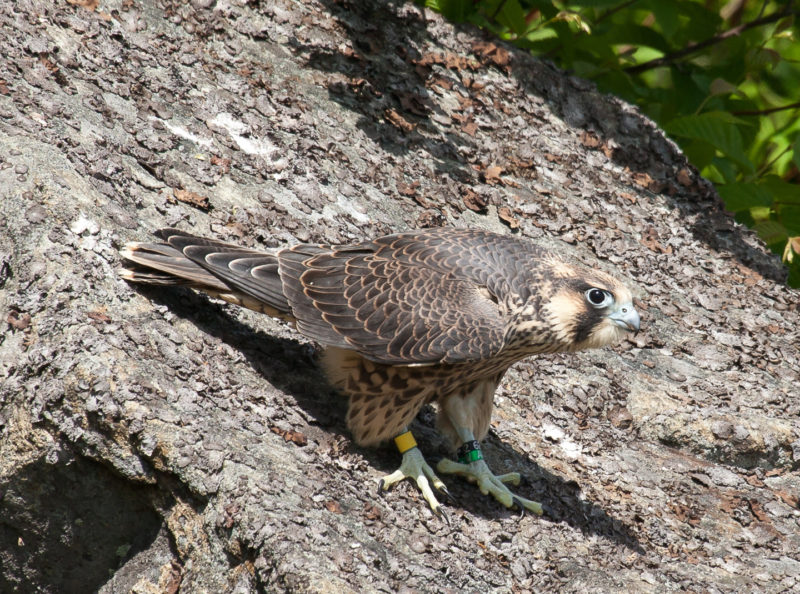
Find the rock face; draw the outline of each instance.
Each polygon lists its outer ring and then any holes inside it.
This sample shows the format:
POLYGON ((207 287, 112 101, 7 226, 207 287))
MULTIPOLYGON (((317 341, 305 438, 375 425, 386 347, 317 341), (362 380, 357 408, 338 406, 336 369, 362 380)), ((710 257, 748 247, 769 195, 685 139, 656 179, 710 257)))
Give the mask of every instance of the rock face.
MULTIPOLYGON (((0 592, 500 591, 790 591, 800 587, 800 386, 798 294, 784 287, 780 263, 723 211, 713 191, 655 126, 630 106, 515 50, 482 38, 472 28, 455 28, 410 3, 349 2, 129 1, 46 3, 21 0, 0 6, 0 245, 0 592), (117 278, 118 250, 125 241, 146 239, 155 227, 174 226, 255 247, 296 241, 343 242, 404 229, 443 224, 478 226, 523 235, 628 279, 640 295, 644 332, 614 349, 533 359, 514 366, 499 391, 486 457, 497 471, 520 470, 527 480, 518 493, 546 504, 545 517, 520 517, 450 476, 449 525, 432 516, 411 484, 378 498, 377 480, 400 462, 392 447, 364 450, 353 445, 343 423, 344 406, 315 367, 316 349, 279 322, 184 291, 137 290, 117 278)), ((441 453, 431 410, 424 410, 413 428, 426 454, 441 453)))

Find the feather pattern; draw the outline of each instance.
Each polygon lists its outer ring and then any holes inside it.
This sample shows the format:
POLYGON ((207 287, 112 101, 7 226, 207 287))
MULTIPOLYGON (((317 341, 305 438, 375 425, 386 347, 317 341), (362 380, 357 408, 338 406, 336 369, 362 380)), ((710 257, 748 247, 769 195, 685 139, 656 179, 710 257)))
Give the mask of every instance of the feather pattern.
MULTIPOLYGON (((575 266, 542 248, 519 238, 471 229, 433 229, 395 234, 352 245, 339 246, 303 244, 265 251, 248 249, 169 228, 156 232, 162 243, 130 243, 121 253, 137 266, 121 271, 124 278, 138 283, 187 285, 222 298, 294 322, 299 332, 327 347, 326 366, 333 383, 351 397, 348 421, 358 442, 367 444, 390 438, 406 425, 425 402, 485 391, 496 384, 512 363, 531 354, 604 346, 619 339, 626 330, 611 318, 612 309, 588 302, 589 291, 598 290, 598 299, 608 293, 615 312, 626 303, 639 325, 629 289, 608 274, 575 266)), ((476 436, 486 433, 492 398, 483 398, 475 423, 476 436)))

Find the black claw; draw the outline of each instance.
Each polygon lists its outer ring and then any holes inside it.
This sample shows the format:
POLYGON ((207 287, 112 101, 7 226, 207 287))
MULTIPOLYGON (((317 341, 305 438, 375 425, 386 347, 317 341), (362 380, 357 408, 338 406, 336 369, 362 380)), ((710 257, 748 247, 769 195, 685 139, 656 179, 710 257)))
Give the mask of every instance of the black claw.
POLYGON ((378 492, 378 494, 379 496, 383 496, 384 490, 384 486, 385 482, 384 479, 381 479, 379 483, 378 492))
POLYGON ((455 503, 455 499, 451 493, 447 488, 446 486, 443 486, 438 489, 440 493, 444 495, 446 499, 449 503, 453 504, 455 503))
POLYGON ((444 519, 448 526, 450 526, 450 521, 448 516, 440 506, 437 507, 433 509, 435 515, 439 517, 444 519))

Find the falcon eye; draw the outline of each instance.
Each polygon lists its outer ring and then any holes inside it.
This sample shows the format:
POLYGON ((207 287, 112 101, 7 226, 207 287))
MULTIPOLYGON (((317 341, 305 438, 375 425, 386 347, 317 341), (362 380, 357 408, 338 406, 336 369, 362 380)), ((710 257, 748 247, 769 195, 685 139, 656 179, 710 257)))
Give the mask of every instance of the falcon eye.
POLYGON ((613 300, 613 296, 607 291, 596 288, 588 289, 585 294, 588 301, 591 305, 597 308, 601 308, 610 305, 613 300))

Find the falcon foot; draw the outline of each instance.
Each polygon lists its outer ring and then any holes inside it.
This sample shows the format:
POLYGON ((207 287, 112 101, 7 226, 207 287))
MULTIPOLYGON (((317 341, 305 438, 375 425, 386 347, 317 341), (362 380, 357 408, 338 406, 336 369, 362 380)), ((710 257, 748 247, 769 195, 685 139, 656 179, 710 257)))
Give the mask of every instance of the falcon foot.
POLYGON ((433 470, 426 462, 418 447, 413 447, 403 453, 403 458, 400 468, 391 474, 382 478, 379 485, 379 493, 389 490, 395 484, 407 478, 413 479, 416 483, 426 501, 435 515, 442 517, 449 523, 449 519, 444 513, 431 488, 431 484, 436 489, 450 499, 450 495, 445 485, 436 475, 433 470))
POLYGON ((523 515, 526 509, 538 515, 542 515, 543 511, 540 503, 514 495, 506 486, 505 483, 511 483, 518 486, 520 482, 520 474, 515 472, 499 475, 493 474, 483 459, 476 460, 466 463, 457 462, 444 458, 437 465, 437 470, 441 473, 460 475, 477 484, 481 492, 485 495, 490 494, 505 507, 510 508, 516 505, 523 515))

